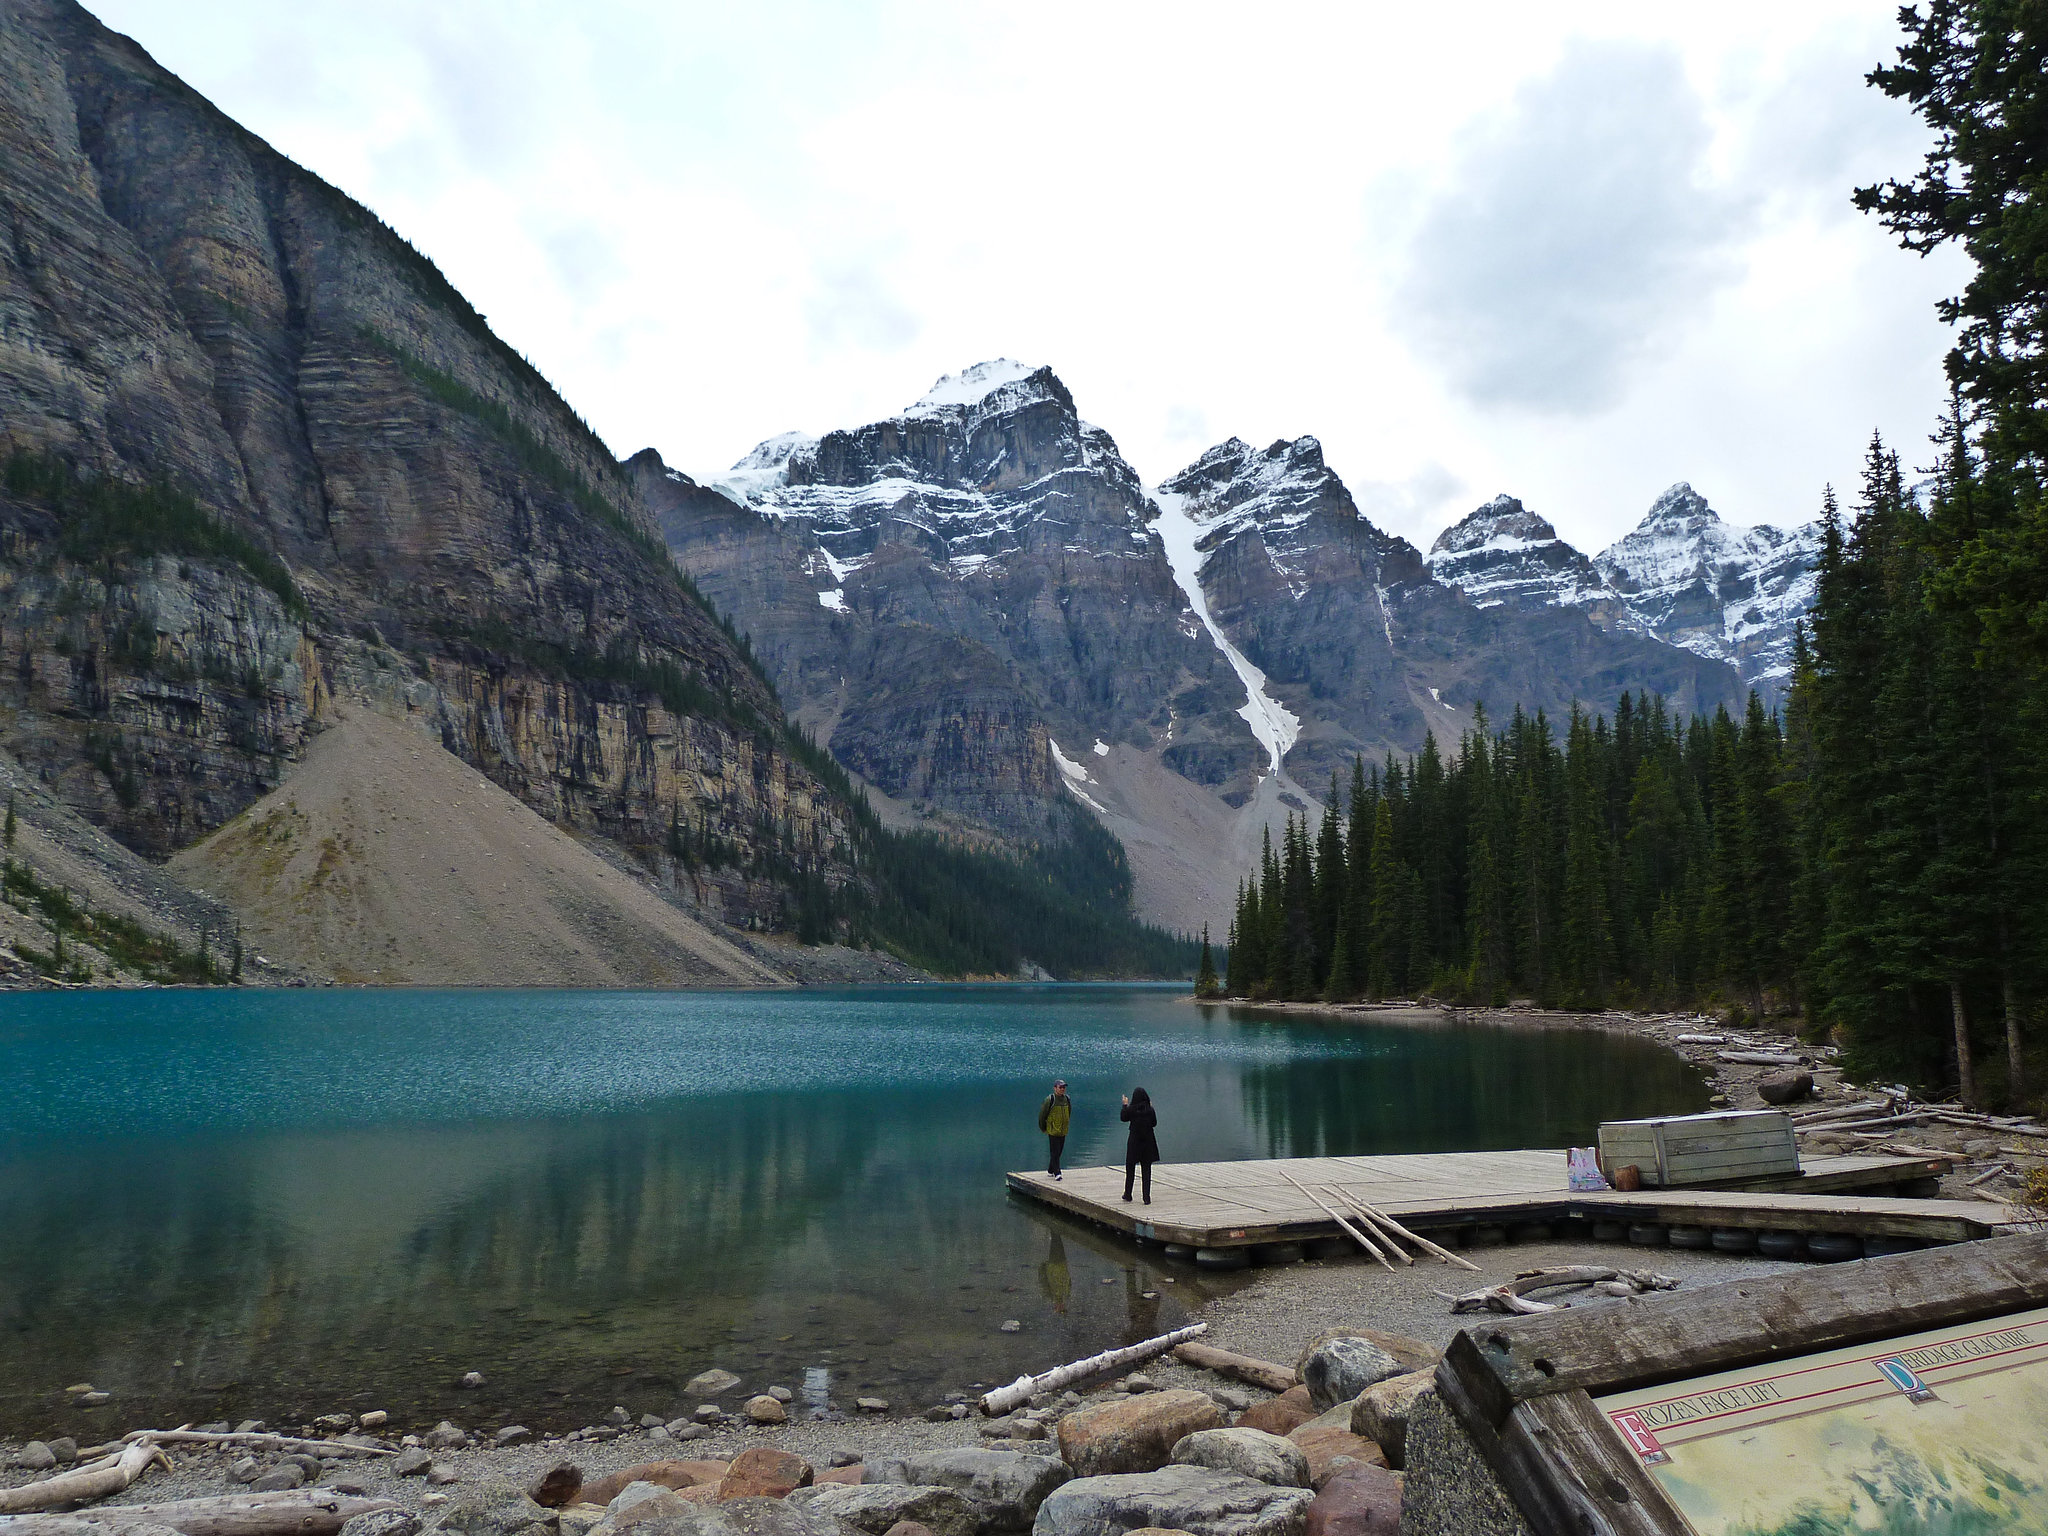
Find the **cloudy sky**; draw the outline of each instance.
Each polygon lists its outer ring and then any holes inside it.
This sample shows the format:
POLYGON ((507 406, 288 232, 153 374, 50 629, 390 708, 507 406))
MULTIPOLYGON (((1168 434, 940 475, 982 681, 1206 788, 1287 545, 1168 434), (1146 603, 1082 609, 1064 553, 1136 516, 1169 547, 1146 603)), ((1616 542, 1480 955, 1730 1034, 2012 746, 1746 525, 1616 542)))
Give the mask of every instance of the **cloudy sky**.
POLYGON ((1813 516, 1825 481, 1848 482, 1873 427, 1925 463, 1947 341, 1932 302, 1959 284, 1955 258, 1912 258, 1847 203, 1853 184, 1914 167, 1925 140, 1914 118, 1861 82, 1896 43, 1890 0, 1684 6, 1081 4, 456 0, 88 0, 89 6, 255 131, 365 203, 425 251, 623 455, 650 444, 691 473, 716 473, 769 434, 857 424, 898 410, 942 374, 994 355, 1050 363, 1151 482, 1220 439, 1315 435, 1375 520, 1420 542, 1500 490, 1518 495, 1589 550, 1627 531, 1662 487, 1687 478, 1733 522, 1794 522, 1813 516))

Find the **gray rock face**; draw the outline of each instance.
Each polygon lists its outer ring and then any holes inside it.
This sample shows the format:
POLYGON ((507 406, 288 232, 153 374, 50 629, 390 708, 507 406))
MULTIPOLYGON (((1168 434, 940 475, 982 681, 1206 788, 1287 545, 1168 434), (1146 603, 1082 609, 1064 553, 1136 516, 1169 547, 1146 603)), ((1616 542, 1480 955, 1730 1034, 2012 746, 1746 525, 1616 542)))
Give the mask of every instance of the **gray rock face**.
POLYGON ((885 1458, 866 1463, 864 1485, 891 1484, 949 1487, 961 1493, 978 1509, 987 1531, 1028 1531, 1044 1499, 1073 1475, 1062 1462, 1046 1456, 999 1450, 967 1448, 925 1452, 902 1458, 885 1458))
POLYGON ((699 1506, 711 1508, 737 1536, 847 1536, 846 1527, 835 1520, 797 1506, 788 1500, 762 1497, 743 1497, 727 1500, 715 1506, 699 1506))
POLYGON ((392 1470, 396 1475, 403 1477, 423 1475, 432 1463, 432 1454, 424 1448, 413 1447, 401 1450, 392 1462, 392 1470))
POLYGON ((260 1493, 286 1491, 302 1487, 307 1479, 303 1469, 292 1463, 282 1463, 256 1477, 250 1485, 252 1491, 260 1493))
POLYGON ((1184 1530, 1196 1536, 1302 1536, 1314 1494, 1306 1488, 1280 1488, 1239 1475, 1188 1466, 1170 1466, 1154 1472, 1075 1479, 1054 1492, 1041 1507, 1033 1529, 1034 1536, 1104 1536, 1151 1527, 1184 1530))
POLYGON ((1226 1428, 1199 1432, 1185 1437, 1172 1448, 1172 1463, 1230 1472, 1276 1486, 1305 1488, 1310 1486, 1309 1462, 1302 1450, 1285 1438, 1253 1428, 1226 1428))
POLYGON ((416 1536, 422 1526, 419 1517, 411 1511, 399 1509, 376 1510, 355 1516, 343 1525, 340 1536, 416 1536))
POLYGON ((1441 1400, 1433 1391, 1417 1398, 1406 1430, 1406 1464, 1400 1522, 1401 1536, 1534 1536, 1506 1489, 1441 1400))
POLYGON ((555 1513, 535 1503, 518 1484, 493 1479, 473 1485, 452 1496, 425 1528, 429 1533, 442 1532, 450 1536, 551 1536, 555 1513))
MULTIPOLYGON (((781 712, 717 620, 679 586, 632 486, 603 444, 427 261, 367 211, 252 136, 71 0, 25 0, 0 8, 0 195, 9 236, 0 245, 9 342, 0 358, 0 439, 92 477, 175 484, 249 543, 248 558, 115 559, 111 584, 57 550, 62 511, 45 492, 0 496, 0 579, 17 619, 0 634, 0 740, 71 806, 133 848, 161 857, 215 829, 272 786, 304 746, 313 691, 308 669, 436 721, 448 746, 550 819, 660 856, 674 800, 750 851, 760 822, 793 812, 830 849, 844 824, 793 757, 754 762, 757 735, 725 711, 627 677, 663 665, 773 725, 781 712), (113 774, 91 767, 87 728, 120 737, 113 774), (94 600, 67 617, 46 600, 91 575, 94 600), (281 590, 283 568, 308 609, 303 627, 281 590)), ((723 899, 772 919, 781 891, 736 878, 723 899)))
MULTIPOLYGON (((1301 1380, 1308 1389, 1312 1404, 1323 1412, 1347 1403, 1377 1383, 1405 1373, 1403 1363, 1368 1339, 1345 1335, 1324 1336, 1312 1342, 1296 1367, 1301 1380)), ((1349 1429, 1350 1419, 1346 1414, 1342 1425, 1349 1429)))
POLYGON ((891 1527, 904 1520, 925 1526, 935 1536, 975 1536, 984 1519, 979 1507, 954 1487, 889 1483, 864 1483, 856 1485, 826 1484, 796 1490, 785 1499, 789 1507, 813 1516, 840 1521, 872 1536, 885 1536, 891 1527))

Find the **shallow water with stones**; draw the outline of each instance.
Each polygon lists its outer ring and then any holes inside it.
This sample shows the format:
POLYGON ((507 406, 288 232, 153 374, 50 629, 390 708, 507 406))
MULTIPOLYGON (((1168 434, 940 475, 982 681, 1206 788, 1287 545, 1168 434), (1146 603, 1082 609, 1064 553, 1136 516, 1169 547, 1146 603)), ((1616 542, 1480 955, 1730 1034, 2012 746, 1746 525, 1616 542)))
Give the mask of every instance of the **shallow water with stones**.
POLYGON ((1207 1275, 1005 1195, 1002 1173, 1042 1163, 1035 1111, 1055 1075, 1068 1078, 1077 1107, 1068 1166, 1122 1162, 1118 1096, 1141 1083, 1153 1094, 1166 1161, 1554 1146, 1589 1141, 1599 1118, 1703 1109, 1701 1078, 1666 1051, 1612 1031, 1280 1020, 1187 1002, 1184 988, 1018 985, 699 993, 293 990, 8 994, 0 1019, 0 1433, 75 1433, 83 1442, 147 1424, 388 1409, 399 1424, 522 1422, 540 1431, 597 1422, 614 1404, 671 1418, 694 1407, 682 1384, 712 1365, 797 1392, 799 1412, 850 1412, 855 1396, 882 1396, 900 1411, 1161 1331, 1245 1277, 1207 1275), (64 1388, 84 1381, 113 1395, 103 1407, 77 1408, 64 1388))

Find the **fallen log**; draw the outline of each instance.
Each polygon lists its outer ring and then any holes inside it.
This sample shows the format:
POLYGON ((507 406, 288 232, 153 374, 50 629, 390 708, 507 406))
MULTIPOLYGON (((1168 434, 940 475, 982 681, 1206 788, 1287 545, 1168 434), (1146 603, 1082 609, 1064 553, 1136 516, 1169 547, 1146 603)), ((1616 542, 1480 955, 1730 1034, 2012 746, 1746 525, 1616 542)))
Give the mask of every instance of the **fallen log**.
POLYGON ((1995 1162, 1987 1169, 1966 1181, 1966 1187, 1972 1188, 1985 1183, 2002 1174, 2012 1173, 2013 1169, 2009 1163, 1995 1162))
POLYGON ((1683 1044, 1720 1045, 1727 1043, 1728 1036, 1720 1034, 1691 1034, 1683 1033, 1676 1036, 1676 1041, 1683 1044))
MULTIPOLYGON (((982 1396, 978 1404, 985 1415, 993 1417, 1012 1411, 1040 1392, 1052 1391, 1118 1367, 1154 1357, 1207 1332, 1207 1323, 1196 1323, 1140 1343, 1111 1350, 1039 1374, 1022 1376, 1007 1386, 991 1390, 982 1396)), ((185 1536, 199 1536, 188 1531, 185 1536)))
POLYGON ((1626 1296, 1653 1290, 1677 1289, 1679 1280, 1650 1271, 1625 1270, 1607 1266, 1560 1266, 1526 1272, 1509 1281, 1456 1296, 1440 1292, 1436 1293, 1452 1301, 1452 1313, 1492 1310, 1518 1314, 1530 1314, 1562 1309, 1570 1304, 1528 1301, 1527 1292, 1565 1287, 1592 1286, 1609 1295, 1626 1296))
POLYGON ((81 1521, 102 1527, 113 1536, 132 1526, 171 1527, 186 1536, 334 1536, 353 1516, 402 1507, 394 1500, 336 1494, 325 1490, 300 1490, 271 1493, 249 1493, 142 1504, 105 1506, 74 1514, 26 1514, 0 1518, 0 1536, 76 1536, 81 1521))
POLYGON ((1797 1066, 1802 1064, 1802 1059, 1797 1055, 1785 1052, 1724 1050, 1716 1053, 1717 1059, 1737 1064, 1758 1065, 1797 1066))
POLYGON ((127 1489, 152 1465, 161 1460, 168 1467, 168 1459, 155 1443, 143 1439, 128 1446, 118 1457, 101 1459, 40 1482, 0 1490, 0 1514, 47 1511, 73 1505, 91 1503, 127 1489))
POLYGON ((1823 1107, 1793 1112, 1792 1117, 1796 1126, 1801 1128, 1838 1120, 1849 1120, 1873 1111, 1889 1110, 1892 1106, 1886 1100, 1872 1100, 1851 1105, 1823 1107))
POLYGON ((1174 1346, 1173 1357, 1185 1364, 1281 1394, 1298 1384, 1298 1375, 1293 1369, 1205 1344, 1190 1342, 1174 1346))
POLYGON ((144 1430, 132 1432, 124 1438, 131 1442, 146 1438, 160 1443, 230 1445, 323 1457, 374 1456, 396 1456, 397 1449, 348 1441, 306 1439, 259 1432, 208 1432, 182 1429, 167 1431, 144 1430))

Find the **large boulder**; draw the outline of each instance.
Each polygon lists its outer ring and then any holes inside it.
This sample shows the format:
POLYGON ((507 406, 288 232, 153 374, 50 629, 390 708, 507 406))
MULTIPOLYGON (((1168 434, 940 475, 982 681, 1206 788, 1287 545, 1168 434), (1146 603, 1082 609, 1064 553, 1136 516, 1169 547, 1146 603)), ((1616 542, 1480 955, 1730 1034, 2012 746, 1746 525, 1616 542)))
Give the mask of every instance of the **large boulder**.
POLYGON ((577 1497, 578 1502, 607 1504, 632 1483, 645 1482, 676 1490, 720 1481, 730 1464, 723 1461, 707 1460, 663 1460, 637 1464, 618 1470, 583 1486, 577 1497))
POLYGON ((1367 1389, 1352 1403, 1350 1425, 1353 1432, 1377 1444, 1384 1454, 1389 1467, 1398 1468, 1405 1466, 1405 1446, 1408 1422, 1416 1400, 1423 1394, 1433 1390, 1434 1371, 1422 1370, 1387 1379, 1367 1389))
POLYGON ((1510 1494, 1438 1394, 1426 1393, 1416 1400, 1407 1429, 1405 1472, 1402 1493, 1402 1528, 1406 1536, 1467 1536, 1478 1531, 1491 1536, 1535 1536, 1510 1494))
POLYGON ((978 1536, 982 1520, 980 1510, 964 1495, 951 1487, 884 1483, 864 1483, 859 1485, 827 1484, 797 1490, 788 1496, 788 1505, 819 1517, 838 1520, 870 1536, 885 1536, 892 1526, 905 1521, 925 1526, 934 1536, 978 1536))
POLYGON ((1236 1421, 1239 1427, 1252 1428, 1283 1436, 1316 1415, 1306 1386, 1296 1385, 1274 1398, 1257 1403, 1240 1413, 1236 1421))
POLYGON ((1310 1487, 1310 1467, 1304 1451, 1283 1437, 1253 1428, 1236 1427, 1202 1431, 1185 1437, 1172 1448, 1172 1464, 1196 1466, 1234 1473, 1279 1487, 1310 1487))
POLYGON ((1801 1071, 1789 1071, 1765 1075, 1757 1081, 1756 1086, 1760 1098, 1767 1104, 1780 1105, 1798 1101, 1811 1093, 1814 1086, 1812 1073, 1801 1071))
POLYGON ((1403 1491, 1401 1475, 1380 1467, 1364 1465, 1345 1469, 1327 1482, 1308 1509, 1306 1536, 1399 1536, 1403 1491))
POLYGON ((582 1472, 575 1463, 561 1460, 528 1481, 527 1490, 529 1497, 544 1507, 558 1510, 579 1501, 583 1484, 582 1472))
POLYGON ((1200 1392, 1177 1389, 1146 1393, 1121 1402, 1108 1402, 1074 1411, 1058 1421, 1057 1437, 1061 1457, 1079 1478, 1149 1472, 1167 1465, 1173 1446, 1187 1435, 1224 1426, 1224 1412, 1211 1398, 1200 1392))
POLYGON ((918 1453, 902 1458, 885 1458, 866 1464, 864 1482, 949 1487, 964 1495, 980 1511, 987 1532, 1028 1532, 1044 1499, 1073 1475, 1064 1463, 1050 1457, 996 1449, 959 1448, 918 1453))
MULTIPOLYGON (((420 1520, 417 1514, 405 1509, 387 1508, 371 1511, 351 1517, 341 1528, 341 1536, 416 1536, 420 1529, 420 1520)), ((135 1530, 135 1526, 124 1523, 122 1530, 124 1536, 135 1530)))
POLYGON ((721 1501, 706 1512, 724 1523, 731 1536, 846 1536, 845 1529, 834 1520, 815 1511, 804 1509, 785 1499, 758 1497, 743 1497, 721 1501))
POLYGON ((656 1484, 632 1483, 607 1505, 607 1529, 616 1536, 649 1536, 672 1528, 684 1532, 696 1531, 701 1523, 695 1511, 696 1501, 686 1498, 685 1491, 663 1489, 656 1484))
POLYGON ((555 1512, 532 1501, 522 1486, 499 1479, 476 1483, 455 1493, 425 1529, 429 1532, 443 1532, 450 1536, 554 1536, 555 1512))
POLYGON ((1297 1371, 1309 1394, 1312 1406, 1319 1412, 1351 1400, 1377 1382, 1420 1367, 1406 1362, 1363 1330, 1331 1330, 1313 1337, 1297 1361, 1297 1371))
POLYGON ((815 1475, 808 1461, 790 1452, 766 1446, 756 1446, 743 1451, 733 1459, 718 1485, 720 1502, 749 1497, 782 1498, 794 1490, 811 1484, 815 1475))
POLYGON ((1232 1473, 1191 1466, 1172 1466, 1148 1473, 1075 1478, 1052 1493, 1041 1506, 1032 1536, 1112 1536, 1148 1528, 1164 1528, 1204 1536, 1305 1536, 1307 1510, 1314 1496, 1306 1489, 1278 1487, 1232 1473))
POLYGON ((1311 1486, 1320 1489, 1332 1470, 1332 1464, 1340 1457, 1374 1465, 1385 1465, 1385 1456, 1377 1444, 1354 1433, 1346 1426, 1312 1424, 1295 1429, 1288 1438, 1303 1454, 1308 1462, 1311 1486))

